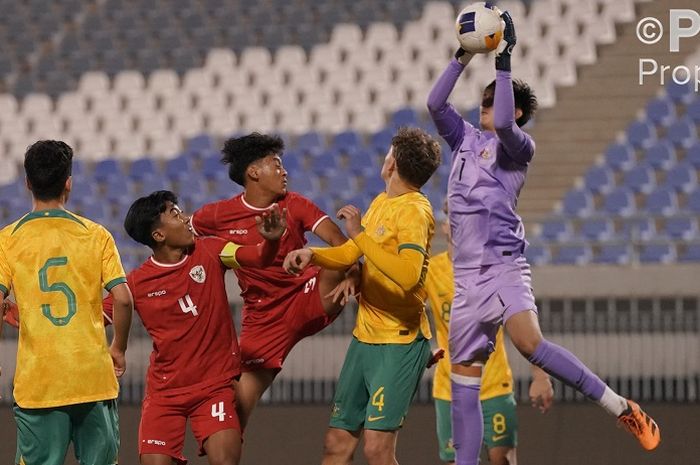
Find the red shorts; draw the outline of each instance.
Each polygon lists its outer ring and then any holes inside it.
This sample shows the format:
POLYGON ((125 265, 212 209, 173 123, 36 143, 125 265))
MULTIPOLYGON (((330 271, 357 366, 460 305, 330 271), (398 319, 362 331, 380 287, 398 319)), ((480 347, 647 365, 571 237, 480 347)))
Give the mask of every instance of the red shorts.
POLYGON ((319 273, 310 278, 302 287, 287 300, 273 308, 264 310, 263 319, 245 318, 243 322, 240 336, 241 368, 243 372, 269 368, 280 369, 284 361, 294 346, 302 339, 317 333, 330 324, 334 320, 324 312, 319 287, 319 273))
POLYGON ((203 388, 195 388, 190 392, 170 396, 158 394, 146 396, 143 401, 139 431, 139 454, 161 454, 170 456, 179 464, 185 465, 188 461, 182 454, 187 420, 191 420, 191 428, 199 446, 201 455, 205 454, 203 445, 207 438, 220 431, 228 429, 241 430, 235 407, 235 392, 231 381, 221 382, 203 388))

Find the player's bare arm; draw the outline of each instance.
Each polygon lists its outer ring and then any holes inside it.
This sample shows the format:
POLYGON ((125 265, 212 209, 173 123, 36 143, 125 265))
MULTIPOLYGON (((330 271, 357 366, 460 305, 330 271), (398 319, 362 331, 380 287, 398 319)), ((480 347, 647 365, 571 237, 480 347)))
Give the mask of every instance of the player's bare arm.
POLYGON ((114 363, 115 375, 120 378, 126 370, 126 362, 125 353, 127 349, 128 337, 130 328, 133 309, 133 300, 131 292, 126 283, 122 283, 111 289, 110 293, 113 299, 113 316, 114 336, 110 348, 110 354, 114 363))
POLYGON ((554 392, 550 377, 545 371, 535 365, 531 365, 531 371, 533 379, 529 389, 529 396, 533 407, 538 408, 541 413, 546 413, 552 405, 554 392))

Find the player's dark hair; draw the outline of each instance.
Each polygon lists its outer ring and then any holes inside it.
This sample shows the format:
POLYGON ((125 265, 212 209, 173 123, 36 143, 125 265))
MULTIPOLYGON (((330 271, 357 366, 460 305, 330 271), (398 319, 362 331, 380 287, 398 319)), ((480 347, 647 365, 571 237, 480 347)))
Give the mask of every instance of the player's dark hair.
MULTIPOLYGON (((525 82, 519 79, 512 80, 513 86, 515 108, 522 110, 522 115, 516 120, 516 124, 520 127, 524 126, 534 115, 537 111, 538 105, 537 99, 531 87, 525 82)), ((495 91, 496 81, 494 80, 484 89, 483 100, 491 103, 487 106, 492 106, 495 91)))
POLYGON ((393 155, 395 159, 398 173, 403 180, 415 187, 420 188, 425 184, 440 165, 441 157, 441 151, 440 144, 422 129, 401 127, 392 139, 393 155))
POLYGON ((37 200, 46 201, 59 199, 64 190, 67 179, 71 176, 73 153, 71 147, 62 141, 52 140, 40 140, 29 146, 25 154, 24 163, 24 170, 33 195, 37 200))
POLYGON ((149 247, 154 248, 156 244, 152 236, 152 231, 160 225, 160 215, 165 212, 167 206, 167 202, 178 203, 178 198, 174 193, 164 190, 156 191, 147 196, 137 199, 130 207, 124 221, 124 228, 130 237, 134 240, 149 247))
POLYGON ((245 187, 245 172, 249 165, 254 162, 270 155, 281 155, 284 149, 284 143, 280 136, 274 135, 266 135, 255 132, 248 135, 236 138, 230 138, 225 143, 222 152, 222 162, 228 165, 228 174, 230 179, 240 185, 245 187))

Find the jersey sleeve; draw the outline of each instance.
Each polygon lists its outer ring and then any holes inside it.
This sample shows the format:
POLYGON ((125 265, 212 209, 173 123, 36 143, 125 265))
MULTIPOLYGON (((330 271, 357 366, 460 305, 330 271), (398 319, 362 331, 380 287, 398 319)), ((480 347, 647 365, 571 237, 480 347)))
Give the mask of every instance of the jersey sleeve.
MULTIPOLYGON (((108 293, 106 297, 103 300, 103 321, 105 326, 111 325, 113 321, 113 297, 111 293, 108 293)), ((133 281, 132 280, 133 272, 127 276, 126 281, 135 300, 136 300, 136 296, 134 293, 133 281)))
POLYGON ((0 291, 6 298, 9 293, 11 287, 12 277, 10 266, 3 247, 0 243, 0 291))
POLYGON ((325 219, 329 216, 324 212, 314 203, 309 199, 300 195, 295 195, 290 206, 293 210, 293 217, 298 218, 301 222, 305 231, 315 232, 316 227, 325 219))
POLYGON ((190 220, 190 223, 196 235, 201 236, 215 236, 217 231, 217 214, 219 203, 215 202, 204 205, 193 214, 190 220))
POLYGON ((396 219, 398 246, 398 251, 400 252, 405 249, 413 249, 427 256, 427 248, 434 231, 434 221, 431 215, 417 205, 406 204, 398 213, 396 219))
POLYGON ((106 229, 102 228, 102 233, 104 236, 104 244, 102 258, 102 284, 105 290, 109 291, 118 284, 126 283, 126 277, 115 242, 111 234, 106 229))

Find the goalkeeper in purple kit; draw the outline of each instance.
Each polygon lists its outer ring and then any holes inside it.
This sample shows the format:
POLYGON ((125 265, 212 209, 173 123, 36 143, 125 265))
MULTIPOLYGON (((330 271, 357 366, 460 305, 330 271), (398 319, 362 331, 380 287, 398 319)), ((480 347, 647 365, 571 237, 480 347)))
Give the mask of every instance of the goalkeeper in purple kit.
POLYGON ((532 138, 520 129, 531 117, 537 106, 536 98, 527 84, 511 78, 511 54, 517 40, 512 19, 507 11, 501 15, 505 23, 504 36, 496 52, 496 80, 484 90, 480 115, 481 131, 464 120, 447 100, 462 71, 473 55, 460 48, 434 86, 428 98, 428 108, 438 130, 453 151, 448 186, 449 219, 454 251, 453 261, 455 293, 449 330, 449 342, 452 368, 451 372, 453 436, 457 465, 477 464, 483 436, 483 423, 479 393, 483 365, 493 350, 497 330, 502 323, 515 346, 528 361, 589 397, 619 419, 620 424, 637 437, 644 449, 652 450, 660 443, 659 427, 637 404, 618 395, 569 351, 544 339, 540 331, 534 297, 532 293, 530 268, 524 256, 526 244, 523 224, 515 209, 535 147, 532 138))

